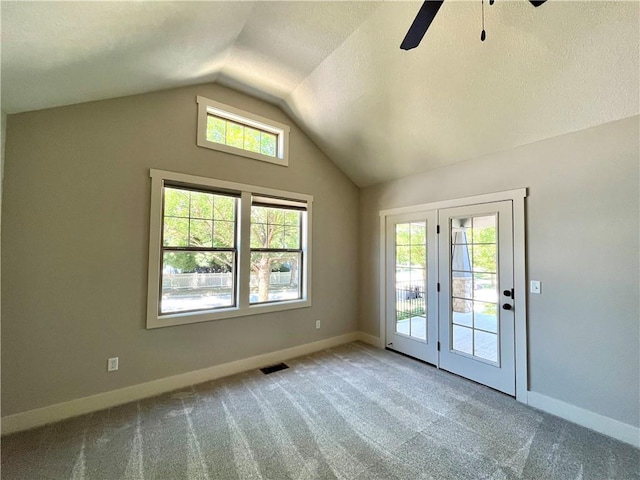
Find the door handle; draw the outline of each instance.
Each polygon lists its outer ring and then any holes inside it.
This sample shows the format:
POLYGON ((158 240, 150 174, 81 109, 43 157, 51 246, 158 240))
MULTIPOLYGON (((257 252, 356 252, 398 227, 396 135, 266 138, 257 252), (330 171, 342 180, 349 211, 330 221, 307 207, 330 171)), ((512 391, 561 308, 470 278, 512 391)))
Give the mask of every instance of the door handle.
POLYGON ((512 310, 513 308, 511 304, 505 304, 507 303, 503 304, 502 308, 505 310, 512 310))

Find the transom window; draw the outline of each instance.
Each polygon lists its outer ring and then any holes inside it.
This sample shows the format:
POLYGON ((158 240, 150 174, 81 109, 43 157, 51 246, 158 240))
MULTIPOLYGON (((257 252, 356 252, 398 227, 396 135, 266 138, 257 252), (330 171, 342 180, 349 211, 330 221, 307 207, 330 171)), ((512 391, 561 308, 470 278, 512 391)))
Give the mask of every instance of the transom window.
POLYGON ((198 146, 222 151, 233 154, 284 166, 288 166, 288 142, 290 127, 266 118, 202 97, 198 96, 198 127, 197 142, 198 146))
POLYGON ((151 170, 152 186, 148 310, 147 327, 152 328, 310 306, 310 231, 312 196, 156 170, 151 170))
POLYGON ((265 155, 272 157, 276 157, 277 151, 277 139, 276 134, 230 121, 215 115, 207 114, 207 129, 206 136, 207 140, 217 143, 265 155))

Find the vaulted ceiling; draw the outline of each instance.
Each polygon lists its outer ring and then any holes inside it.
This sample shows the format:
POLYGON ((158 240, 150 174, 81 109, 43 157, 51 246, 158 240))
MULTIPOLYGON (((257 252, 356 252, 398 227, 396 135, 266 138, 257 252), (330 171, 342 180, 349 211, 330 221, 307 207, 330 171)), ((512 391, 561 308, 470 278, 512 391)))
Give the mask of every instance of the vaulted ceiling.
POLYGON ((639 94, 640 2, 549 0, 537 9, 525 0, 497 0, 493 7, 485 3, 486 42, 480 42, 482 1, 446 0, 418 49, 402 51, 398 47, 422 2, 1 2, 0 10, 2 31, 1 90, 2 111, 14 113, 214 81, 246 91, 281 106, 358 186, 365 186, 639 114, 639 94))

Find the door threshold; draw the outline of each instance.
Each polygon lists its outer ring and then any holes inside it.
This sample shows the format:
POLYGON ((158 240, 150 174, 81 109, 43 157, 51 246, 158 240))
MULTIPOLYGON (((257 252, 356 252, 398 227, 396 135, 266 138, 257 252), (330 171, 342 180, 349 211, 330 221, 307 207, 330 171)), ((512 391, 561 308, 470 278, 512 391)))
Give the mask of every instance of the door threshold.
POLYGON ((385 346, 385 350, 401 355, 424 364, 427 365, 431 366, 437 369, 439 369, 438 365, 423 360, 393 349, 385 346))

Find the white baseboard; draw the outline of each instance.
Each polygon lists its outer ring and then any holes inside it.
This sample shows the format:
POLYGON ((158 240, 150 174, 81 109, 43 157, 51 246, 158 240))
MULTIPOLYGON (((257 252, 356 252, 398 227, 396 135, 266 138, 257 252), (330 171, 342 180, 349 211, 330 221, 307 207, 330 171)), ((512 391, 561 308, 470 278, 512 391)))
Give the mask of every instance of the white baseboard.
POLYGON ((528 404, 533 407, 564 419, 629 444, 640 449, 640 428, 616 420, 553 398, 533 391, 528 391, 528 404))
POLYGON ((363 342, 378 348, 383 348, 382 342, 380 338, 366 333, 364 332, 358 332, 359 334, 359 339, 363 342))
POLYGON ((304 355, 358 340, 368 341, 362 338, 362 332, 354 332, 334 337, 285 349, 177 375, 132 386, 56 404, 3 417, 0 423, 1 434, 3 435, 29 429, 76 416, 112 407, 178 389, 254 369, 304 355))
MULTIPOLYGON (((2 435, 21 431, 92 412, 101 410, 141 399, 268 365, 358 340, 379 348, 383 348, 380 338, 363 332, 354 332, 322 340, 194 371, 70 401, 3 417, 0 421, 0 430, 2 435)), ((533 407, 640 448, 640 429, 635 427, 535 392, 528 391, 528 404, 533 407)))

